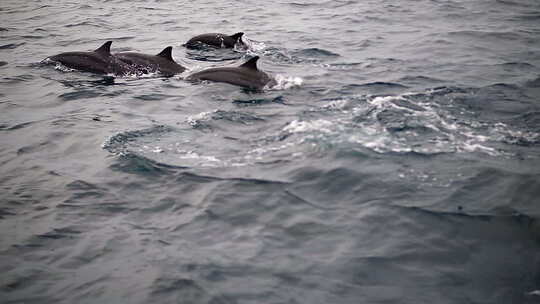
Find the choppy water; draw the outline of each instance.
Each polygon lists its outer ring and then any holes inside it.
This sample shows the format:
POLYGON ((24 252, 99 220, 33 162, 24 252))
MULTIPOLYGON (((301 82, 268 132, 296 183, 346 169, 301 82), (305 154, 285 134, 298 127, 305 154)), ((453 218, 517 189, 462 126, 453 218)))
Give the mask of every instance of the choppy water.
POLYGON ((540 3, 526 0, 421 1, 124 1, 3 1, 0 10, 0 303, 538 303, 540 296, 540 3), (195 84, 183 81, 184 74, 172 78, 146 77, 108 78, 41 65, 40 60, 63 51, 93 50, 107 40, 113 40, 113 51, 157 52, 172 44, 174 59, 194 71, 211 66, 238 64, 255 54, 261 56, 259 67, 275 76, 279 85, 262 92, 250 92, 223 83, 195 84), (207 32, 235 33, 245 31, 250 50, 188 51, 180 46, 192 36, 207 32))

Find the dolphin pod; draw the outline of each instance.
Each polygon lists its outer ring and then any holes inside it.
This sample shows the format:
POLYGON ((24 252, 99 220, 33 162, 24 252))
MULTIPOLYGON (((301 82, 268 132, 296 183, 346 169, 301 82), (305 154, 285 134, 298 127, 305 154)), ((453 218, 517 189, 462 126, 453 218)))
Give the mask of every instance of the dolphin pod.
POLYGON ((50 60, 60 63, 69 68, 99 74, 112 74, 116 75, 143 74, 154 72, 158 72, 166 76, 168 76, 183 72, 185 68, 175 62, 172 57, 172 47, 166 47, 163 51, 156 55, 151 55, 132 52, 127 52, 112 54, 110 48, 113 41, 108 41, 94 51, 86 52, 79 51, 62 53, 49 57, 50 60))
MULTIPOLYGON (((172 56, 172 47, 168 46, 156 55, 152 55, 133 52, 127 52, 111 53, 111 47, 112 41, 108 41, 94 51, 85 51, 65 52, 46 58, 51 61, 60 63, 69 68, 85 72, 90 72, 98 74, 112 74, 120 76, 145 74, 150 73, 158 73, 164 76, 171 76, 184 72, 186 68, 175 62, 172 56)), ((267 86, 275 84, 275 80, 267 74, 256 67, 260 56, 255 56, 239 66, 233 67, 220 67, 210 68, 188 75, 185 80, 196 81, 210 81, 226 83, 251 89, 260 90, 267 86)), ((189 47, 204 44, 216 47, 232 47, 236 44, 241 42, 242 32, 230 36, 216 33, 198 35, 189 40, 184 46, 189 47)))

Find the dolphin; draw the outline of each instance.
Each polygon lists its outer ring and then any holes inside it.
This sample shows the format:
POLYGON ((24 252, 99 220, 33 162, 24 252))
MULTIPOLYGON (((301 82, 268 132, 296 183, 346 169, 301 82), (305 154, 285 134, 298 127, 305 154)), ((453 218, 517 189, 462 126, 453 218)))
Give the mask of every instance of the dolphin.
POLYGON ((166 76, 171 76, 185 71, 185 68, 174 61, 172 57, 172 47, 168 46, 156 55, 151 55, 133 52, 122 52, 114 54, 117 59, 129 66, 130 69, 135 73, 147 73, 158 72, 166 76))
POLYGON ((256 64, 260 56, 256 56, 237 67, 226 67, 210 68, 190 75, 185 79, 193 81, 201 81, 205 80, 217 82, 222 82, 257 90, 261 90, 266 86, 275 84, 275 80, 265 73, 258 69, 256 64))
POLYGON ((111 54, 110 49, 112 41, 107 41, 100 47, 94 51, 86 52, 82 52, 78 51, 74 52, 67 52, 48 57, 52 61, 60 63, 66 67, 82 71, 91 72, 99 74, 116 74, 114 75, 125 74, 130 68, 124 63, 118 60, 111 54))
POLYGON ((243 36, 244 32, 239 32, 229 36, 224 34, 218 33, 212 33, 202 34, 194 37, 187 41, 184 45, 185 47, 193 49, 204 47, 205 45, 214 47, 219 48, 234 48, 235 44, 242 43, 241 37, 243 36))

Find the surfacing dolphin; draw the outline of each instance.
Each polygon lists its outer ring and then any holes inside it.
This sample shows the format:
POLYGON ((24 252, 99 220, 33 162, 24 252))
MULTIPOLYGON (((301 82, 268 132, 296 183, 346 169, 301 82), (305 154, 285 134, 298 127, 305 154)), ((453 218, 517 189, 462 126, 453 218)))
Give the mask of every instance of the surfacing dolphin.
POLYGON ((100 47, 94 51, 86 52, 79 51, 73 52, 65 52, 47 58, 55 62, 58 62, 67 67, 72 69, 100 74, 112 74, 119 75, 127 73, 128 68, 124 63, 116 59, 110 52, 112 41, 107 41, 100 47))
POLYGON ((200 48, 206 46, 210 46, 218 48, 233 48, 237 43, 242 44, 242 40, 241 39, 244 33, 243 32, 239 32, 232 35, 227 35, 219 33, 208 33, 199 35, 192 38, 183 45, 187 48, 195 49, 200 48))
POLYGON ((151 55, 132 52, 124 52, 113 54, 110 51, 112 41, 108 41, 99 48, 94 51, 88 52, 66 52, 47 58, 52 61, 58 62, 67 67, 76 70, 101 74, 113 74, 118 76, 133 75, 138 75, 148 73, 158 72, 166 76, 171 76, 175 74, 184 72, 185 68, 175 62, 172 57, 172 47, 166 47, 163 51, 156 55, 151 55))
POLYGON ((202 81, 204 80, 218 82, 222 82, 244 87, 250 89, 260 90, 267 86, 275 85, 275 80, 268 75, 257 68, 257 62, 260 56, 255 56, 243 64, 237 67, 226 67, 210 68, 190 75, 185 79, 195 81, 202 81))
POLYGON ((186 70, 184 67, 175 62, 172 56, 172 47, 168 46, 156 55, 151 55, 133 52, 124 52, 113 54, 117 59, 129 66, 130 70, 137 74, 144 74, 157 72, 165 76, 170 76, 181 73, 186 70))

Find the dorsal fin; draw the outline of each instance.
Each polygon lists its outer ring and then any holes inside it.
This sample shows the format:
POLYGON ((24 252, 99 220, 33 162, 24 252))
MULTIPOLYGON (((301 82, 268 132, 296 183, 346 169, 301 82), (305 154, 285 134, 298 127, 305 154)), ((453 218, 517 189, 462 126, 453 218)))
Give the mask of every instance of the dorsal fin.
POLYGON ((169 46, 164 49, 158 54, 155 56, 159 56, 164 58, 170 61, 174 61, 172 57, 172 46, 169 46))
POLYGON ((99 53, 105 55, 110 55, 110 50, 112 42, 113 41, 108 41, 104 43, 104 44, 94 51, 94 52, 99 53))
POLYGON ((236 33, 230 36, 230 37, 236 41, 238 41, 244 34, 243 32, 240 32, 236 33))
POLYGON ((258 70, 256 64, 259 58, 259 56, 256 56, 250 59, 246 62, 239 66, 240 67, 256 70, 258 70))

